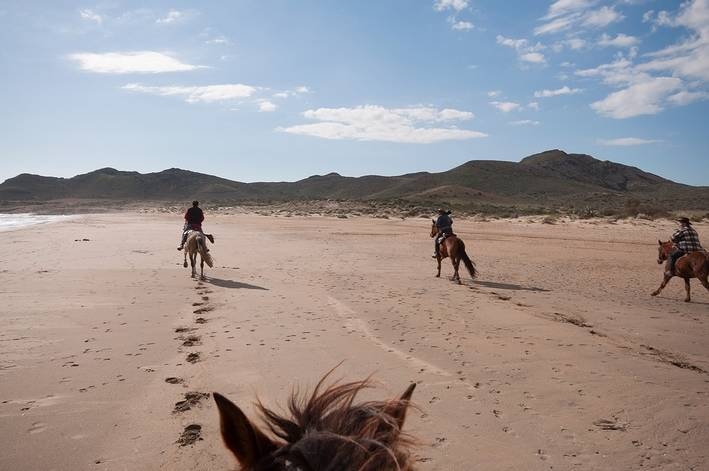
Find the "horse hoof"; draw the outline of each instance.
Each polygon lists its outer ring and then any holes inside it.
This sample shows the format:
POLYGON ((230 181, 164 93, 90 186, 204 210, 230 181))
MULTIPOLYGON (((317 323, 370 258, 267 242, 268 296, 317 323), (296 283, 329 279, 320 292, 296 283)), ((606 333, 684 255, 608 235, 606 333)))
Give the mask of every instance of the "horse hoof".
POLYGON ((657 296, 659 293, 657 291, 655 291, 649 294, 652 296, 657 296))
POLYGON ((440 278, 440 274, 438 274, 434 276, 437 278, 440 278))
POLYGON ((187 268, 188 266, 187 262, 184 262, 183 265, 184 268, 187 268))
POLYGON ((689 298, 687 298, 683 301, 688 303, 691 302, 691 299, 689 298))

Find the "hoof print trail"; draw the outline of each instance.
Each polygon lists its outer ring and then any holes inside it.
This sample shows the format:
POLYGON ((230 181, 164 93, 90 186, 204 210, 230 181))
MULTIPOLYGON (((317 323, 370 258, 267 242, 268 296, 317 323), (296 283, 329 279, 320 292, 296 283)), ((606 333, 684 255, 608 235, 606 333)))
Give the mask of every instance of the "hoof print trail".
POLYGON ((190 363, 195 363, 199 361, 200 359, 200 353, 196 352, 197 353, 189 353, 186 358, 186 361, 190 363))
POLYGON ((214 307, 208 306, 207 307, 199 308, 193 311, 194 314, 199 314, 207 312, 214 310, 214 307))
POLYGON ((199 317, 195 319, 195 323, 200 324, 204 324, 208 321, 206 319, 202 317, 199 317))
POLYGON ((201 401, 209 397, 209 393, 204 393, 193 391, 184 394, 185 399, 176 403, 173 410, 173 413, 179 413, 184 412, 190 410, 194 406, 198 405, 201 401))
POLYGON ((185 346, 189 346, 200 345, 201 343, 201 337, 197 335, 190 335, 183 341, 182 345, 185 346))
POLYGON ((201 425, 195 424, 187 425, 181 435, 177 441, 180 446, 185 446, 194 444, 198 440, 202 440, 201 435, 201 425))

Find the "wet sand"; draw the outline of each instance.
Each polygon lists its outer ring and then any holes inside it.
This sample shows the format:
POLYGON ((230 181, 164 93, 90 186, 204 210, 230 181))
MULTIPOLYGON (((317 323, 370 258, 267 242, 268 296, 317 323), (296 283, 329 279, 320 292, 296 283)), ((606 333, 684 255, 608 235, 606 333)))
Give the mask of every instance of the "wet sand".
MULTIPOLYGON (((675 278, 658 298, 648 296, 659 285, 662 269, 655 263, 657 238, 667 238, 675 225, 665 221, 571 221, 551 225, 528 220, 456 221, 456 229, 481 273, 475 282, 462 270, 463 286, 450 283, 451 266, 444 262, 441 279, 436 279, 428 219, 394 219, 209 215, 205 228, 218 238, 211 250, 216 262, 204 282, 191 279, 176 248, 181 216, 158 214, 82 215, 70 221, 3 233, 0 273, 0 470, 226 470, 236 466, 220 442, 216 408, 207 393, 218 390, 252 414, 256 394, 268 405, 283 404, 293 385, 312 386, 324 372, 344 360, 334 375, 351 381, 373 374, 379 385, 367 398, 393 397, 416 380, 414 399, 419 409, 410 414, 406 428, 422 441, 415 454, 421 470, 706 469, 709 456, 709 293, 694 279, 692 303, 684 303, 684 284, 675 278)), ((708 247, 709 223, 696 226, 708 247)))

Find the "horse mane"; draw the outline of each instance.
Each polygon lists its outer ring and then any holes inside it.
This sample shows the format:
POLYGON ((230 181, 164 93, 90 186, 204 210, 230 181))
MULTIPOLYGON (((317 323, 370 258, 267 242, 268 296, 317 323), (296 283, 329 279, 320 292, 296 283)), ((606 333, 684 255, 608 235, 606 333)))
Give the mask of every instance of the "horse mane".
MULTIPOLYGON (((309 396, 294 389, 288 401, 289 416, 282 415, 266 407, 259 400, 257 407, 270 431, 286 443, 279 453, 286 453, 292 462, 303 461, 303 469, 372 471, 379 470, 390 470, 405 471, 413 469, 409 461, 410 448, 415 445, 414 439, 401 431, 406 408, 410 405, 408 399, 398 399, 387 401, 371 401, 354 404, 356 397, 362 390, 372 387, 370 379, 344 383, 335 383, 321 391, 327 374, 316 386, 309 396)), ((409 397, 415 385, 411 385, 404 397, 409 397)))

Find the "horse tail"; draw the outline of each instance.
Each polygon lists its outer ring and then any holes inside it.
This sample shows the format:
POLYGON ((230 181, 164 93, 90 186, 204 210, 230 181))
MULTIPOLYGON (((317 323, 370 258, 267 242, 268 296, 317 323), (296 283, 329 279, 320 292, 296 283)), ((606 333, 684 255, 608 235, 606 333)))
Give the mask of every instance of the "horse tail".
POLYGON ((198 238, 197 242, 198 246, 198 250, 202 259, 210 268, 213 268, 213 259, 210 253, 206 249, 206 243, 202 238, 198 238))
POLYGON ((471 278, 476 278, 477 272, 474 262, 470 259, 465 250, 465 244, 459 238, 461 246, 461 258, 466 267, 470 274, 471 278))

